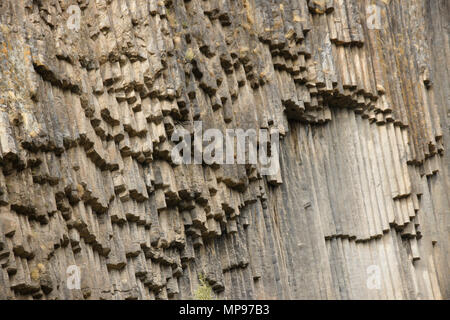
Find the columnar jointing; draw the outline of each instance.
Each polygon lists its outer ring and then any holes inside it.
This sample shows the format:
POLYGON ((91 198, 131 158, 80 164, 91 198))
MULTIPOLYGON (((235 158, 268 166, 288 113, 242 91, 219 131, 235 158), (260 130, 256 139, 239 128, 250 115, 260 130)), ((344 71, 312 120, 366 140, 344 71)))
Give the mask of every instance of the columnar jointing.
POLYGON ((211 286, 213 298, 314 299, 445 299, 450 297, 448 246, 449 186, 449 158, 443 147, 449 144, 449 2, 444 0, 189 0, 2 0, 0 10, 0 299, 194 299, 200 285, 211 286), (203 165, 175 164, 171 156, 173 132, 183 128, 194 134, 194 121, 202 121, 203 129, 268 129, 280 132, 280 172, 263 176, 260 165, 203 165))

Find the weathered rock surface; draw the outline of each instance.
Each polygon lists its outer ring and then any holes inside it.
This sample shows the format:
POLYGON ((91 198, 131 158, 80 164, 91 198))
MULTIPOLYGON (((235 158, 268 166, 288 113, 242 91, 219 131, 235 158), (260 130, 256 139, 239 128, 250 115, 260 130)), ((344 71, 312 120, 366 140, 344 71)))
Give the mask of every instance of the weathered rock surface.
POLYGON ((401 299, 448 299, 450 295, 449 264, 449 157, 443 148, 450 145, 449 122, 449 37, 450 3, 445 0, 378 1, 362 0, 89 0, 0 0, 0 248, 0 299, 192 299, 203 273, 218 298, 401 299), (261 176, 259 166, 230 165, 220 166, 172 164, 170 157, 172 131, 182 127, 192 131, 195 119, 212 128, 269 128, 281 131, 279 176, 261 176), (81 268, 81 289, 70 290, 66 284, 69 265, 81 268), (367 284, 376 273, 381 277, 379 289, 367 284), (377 2, 380 19, 366 8, 377 2), (81 9, 79 28, 75 27, 77 9, 81 9), (377 29, 365 22, 382 23, 377 29))

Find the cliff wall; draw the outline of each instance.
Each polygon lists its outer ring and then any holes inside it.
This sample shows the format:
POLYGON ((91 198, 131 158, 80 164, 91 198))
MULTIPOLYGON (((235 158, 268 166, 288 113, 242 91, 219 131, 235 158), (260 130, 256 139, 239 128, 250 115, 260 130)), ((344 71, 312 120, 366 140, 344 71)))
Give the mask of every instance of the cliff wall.
POLYGON ((450 146, 449 43, 450 2, 445 0, 239 0, 0 0, 0 240, 0 299, 193 299, 203 277, 218 299, 448 299, 450 295, 448 235, 450 158, 444 147, 450 146), (182 128, 194 133, 194 121, 202 121, 203 129, 267 129, 280 132, 280 172, 267 176, 262 174, 260 165, 201 165, 175 164, 171 157, 173 132, 182 128))

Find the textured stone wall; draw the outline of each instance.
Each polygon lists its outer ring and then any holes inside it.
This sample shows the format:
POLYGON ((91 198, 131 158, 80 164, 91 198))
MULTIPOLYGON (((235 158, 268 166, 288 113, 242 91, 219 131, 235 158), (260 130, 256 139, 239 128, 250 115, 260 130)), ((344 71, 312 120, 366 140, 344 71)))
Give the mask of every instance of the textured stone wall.
POLYGON ((215 298, 314 299, 448 299, 450 295, 449 264, 449 157, 444 148, 450 145, 449 44, 450 1, 443 0, 189 0, 0 0, 0 239, 0 299, 188 299, 194 297, 202 274, 213 290, 215 298), (259 165, 175 165, 170 158, 172 132, 183 127, 192 133, 194 120, 202 120, 204 128, 276 129, 281 133, 279 175, 263 176, 259 165), (71 265, 81 269, 81 287, 72 290, 66 285, 71 265), (375 274, 380 276, 379 288, 368 285, 375 274))

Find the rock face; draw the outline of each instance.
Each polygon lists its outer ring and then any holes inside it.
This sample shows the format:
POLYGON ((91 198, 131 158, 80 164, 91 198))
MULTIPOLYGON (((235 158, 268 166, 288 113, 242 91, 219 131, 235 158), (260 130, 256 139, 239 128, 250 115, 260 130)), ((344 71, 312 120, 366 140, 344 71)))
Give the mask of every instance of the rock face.
POLYGON ((0 257, 0 299, 193 299, 202 278, 212 287, 215 298, 312 299, 448 299, 450 295, 449 264, 449 157, 443 148, 450 145, 449 122, 449 36, 450 2, 445 0, 320 0, 1 0, 0 5, 0 257), (280 173, 268 177, 261 174, 259 165, 177 165, 171 160, 172 134, 181 127, 193 133, 193 123, 201 119, 204 129, 267 129, 280 131, 280 173))

